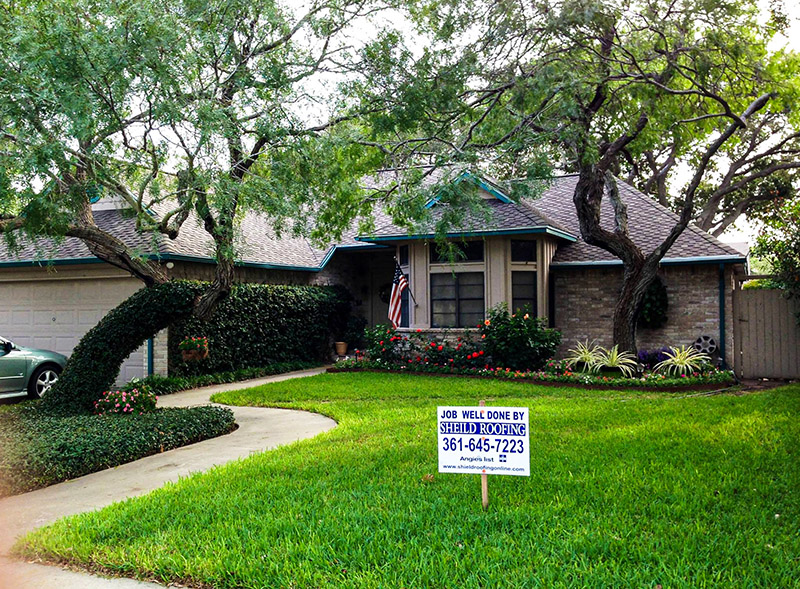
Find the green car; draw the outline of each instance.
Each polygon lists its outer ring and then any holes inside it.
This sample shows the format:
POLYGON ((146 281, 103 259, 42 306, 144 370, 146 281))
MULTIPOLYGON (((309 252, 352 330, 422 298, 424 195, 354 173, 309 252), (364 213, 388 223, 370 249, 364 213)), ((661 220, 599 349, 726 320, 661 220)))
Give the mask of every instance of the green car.
POLYGON ((17 346, 12 342, 0 337, 0 399, 19 396, 26 394, 32 398, 40 398, 48 392, 58 379, 67 360, 64 355, 51 351, 28 348, 17 346))

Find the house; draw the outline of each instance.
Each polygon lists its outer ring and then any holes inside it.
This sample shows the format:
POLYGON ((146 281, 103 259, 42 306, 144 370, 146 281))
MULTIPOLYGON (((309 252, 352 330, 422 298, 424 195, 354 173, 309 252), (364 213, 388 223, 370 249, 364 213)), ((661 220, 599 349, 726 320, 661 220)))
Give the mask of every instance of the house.
MULTIPOLYGON (((355 296, 356 309, 371 325, 386 322, 390 286, 396 257, 408 278, 415 301, 404 298, 402 328, 434 331, 471 328, 484 318, 485 310, 504 301, 513 309, 528 305, 563 333, 564 348, 586 338, 610 346, 613 310, 622 275, 622 263, 604 250, 582 242, 572 197, 577 177, 559 177, 538 197, 514 202, 496 182, 468 173, 461 178, 474 183, 491 212, 490 219, 472 218, 446 236, 457 242, 464 255, 457 263, 440 257, 431 232, 410 233, 379 213, 371 235, 350 234, 326 248, 317 248, 302 237, 276 237, 265 218, 252 214, 243 219, 236 281, 293 284, 345 284, 355 296)), ((47 348, 68 354, 86 331, 108 311, 142 286, 136 279, 93 257, 80 241, 70 238, 60 241, 38 240, 14 254, 0 247, 0 334, 21 344, 47 348)), ((692 225, 685 230, 662 261, 660 275, 665 286, 669 305, 667 322, 659 329, 639 329, 638 341, 641 348, 690 343, 702 335, 714 339, 730 365, 732 356, 732 293, 734 273, 739 272, 747 257, 692 225)), ((171 278, 212 279, 214 270, 212 242, 196 219, 187 221, 177 239, 137 234, 134 221, 121 212, 117 203, 101 201, 93 206, 96 223, 136 245, 147 257, 161 261, 171 278)), ((620 193, 628 208, 632 239, 647 251, 659 243, 674 224, 676 216, 648 197, 620 181, 620 193)), ((167 333, 161 333, 127 360, 119 380, 167 371, 167 333)), ((613 214, 607 198, 602 213, 603 223, 612 228, 613 214)), ((431 202, 433 217, 441 204, 431 202)))

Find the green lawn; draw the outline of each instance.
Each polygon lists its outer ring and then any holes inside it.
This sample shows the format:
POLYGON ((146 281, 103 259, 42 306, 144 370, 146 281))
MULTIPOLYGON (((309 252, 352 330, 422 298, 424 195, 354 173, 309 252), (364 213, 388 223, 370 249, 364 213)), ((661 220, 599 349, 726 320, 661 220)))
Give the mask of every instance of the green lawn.
POLYGON ((304 408, 338 419, 339 427, 314 439, 255 456, 94 513, 70 518, 30 535, 19 550, 25 555, 69 562, 116 573, 214 587, 605 587, 800 586, 800 459, 800 385, 757 394, 683 398, 667 393, 606 392, 536 387, 526 383, 361 373, 326 375, 283 382, 215 397, 225 403, 304 408), (485 514, 480 507, 479 476, 437 473, 436 405, 474 405, 482 397, 491 405, 529 406, 531 411, 531 477, 490 477, 491 506, 485 514), (432 483, 422 478, 434 472, 432 483))

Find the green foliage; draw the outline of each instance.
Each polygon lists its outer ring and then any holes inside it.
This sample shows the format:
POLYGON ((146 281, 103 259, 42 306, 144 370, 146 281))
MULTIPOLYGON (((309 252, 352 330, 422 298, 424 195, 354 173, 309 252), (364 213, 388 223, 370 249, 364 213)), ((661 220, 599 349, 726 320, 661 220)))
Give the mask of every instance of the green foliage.
POLYGON ((597 363, 600 359, 601 347, 593 343, 579 341, 573 349, 568 350, 568 355, 566 358, 567 364, 570 368, 574 369, 580 365, 584 368, 590 371, 594 371, 598 369, 597 363))
MULTIPOLYGON (((789 297, 800 298, 800 198, 792 198, 775 204, 771 211, 760 218, 762 225, 762 231, 753 250, 754 254, 761 257, 767 262, 775 276, 772 283, 784 289, 789 297)), ((800 325, 800 313, 797 318, 800 325)))
POLYGON ((429 374, 532 382, 538 385, 547 385, 558 383, 609 390, 615 389, 682 390, 713 385, 723 388, 731 385, 735 380, 732 372, 719 370, 705 365, 700 372, 670 376, 663 373, 646 372, 640 376, 627 376, 617 369, 615 374, 597 374, 599 367, 593 367, 591 372, 574 372, 566 366, 566 362, 549 361, 543 369, 536 371, 527 371, 488 367, 479 360, 471 365, 413 361, 405 363, 391 364, 358 357, 337 362, 334 367, 328 369, 329 372, 348 372, 371 371, 418 374, 429 374))
POLYGON ((561 341, 560 331, 548 328, 544 319, 537 318, 529 306, 511 315, 504 302, 488 311, 488 318, 479 326, 483 346, 493 365, 514 370, 536 370, 544 366, 548 359, 553 357, 561 341))
POLYGON ((204 337, 197 337, 187 336, 178 344, 178 348, 182 351, 208 351, 208 339, 204 337))
POLYGON ((103 393, 102 397, 95 402, 95 413, 99 415, 121 414, 134 415, 152 412, 156 409, 157 399, 156 393, 145 386, 140 386, 125 390, 107 391, 103 393))
POLYGON ((619 346, 615 345, 610 349, 600 348, 595 365, 597 369, 602 370, 606 369, 617 370, 627 377, 632 377, 637 366, 637 359, 632 353, 625 351, 620 351, 619 346))
POLYGON ((332 333, 346 324, 350 311, 350 294, 340 287, 241 284, 235 286, 228 297, 218 307, 209 322, 189 316, 172 324, 170 331, 170 364, 178 376, 217 373, 284 362, 307 361, 320 361, 329 357, 332 333), (187 337, 204 337, 208 339, 209 355, 207 359, 189 364, 181 362, 178 344, 187 337))
POLYGON ((73 223, 81 224, 79 209, 100 193, 125 199, 144 231, 160 232, 159 223, 170 216, 169 229, 179 228, 176 210, 210 214, 219 230, 209 232, 220 247, 217 253, 231 261, 236 253, 231 245, 238 212, 254 210, 267 213, 277 230, 307 234, 327 243, 354 219, 370 213, 372 200, 360 198, 359 178, 379 165, 380 151, 364 144, 351 103, 328 90, 331 69, 351 72, 365 43, 348 34, 366 15, 382 8, 373 2, 337 1, 288 10, 271 0, 222 0, 208 5, 177 0, 97 3, 92 0, 54 0, 10 4, 0 14, 0 67, 5 72, 0 82, 0 218, 19 214, 29 235, 64 235, 73 223), (162 169, 177 161, 183 162, 184 187, 162 169), (158 130, 170 127, 169 138, 158 130))
POLYGON ((706 354, 698 351, 694 348, 690 346, 681 346, 679 347, 670 347, 669 351, 665 352, 666 359, 658 363, 655 367, 655 372, 663 372, 677 376, 701 372, 710 364, 711 358, 706 354))
POLYGON ((33 404, 0 414, 0 496, 25 492, 133 461, 140 458, 228 433, 236 428, 232 412, 226 408, 207 406, 184 409, 161 409, 141 415, 89 415, 55 416, 42 412, 33 404))
POLYGON ((329 374, 216 395, 214 401, 241 405, 290 408, 321 412, 337 420, 337 427, 318 437, 228 464, 135 499, 60 521, 25 538, 17 554, 143 578, 224 589, 244 587, 311 587, 328 588, 425 587, 472 589, 491 587, 714 587, 718 586, 793 587, 797 580, 800 462, 795 459, 800 438, 800 386, 794 385, 748 395, 676 396, 668 393, 576 390, 568 387, 537 387, 527 383, 382 374, 329 374), (530 477, 490 476, 490 509, 482 511, 477 476, 437 474, 436 407, 442 405, 474 406, 479 398, 491 405, 530 408, 530 477))
POLYGON ((125 391, 131 391, 138 388, 146 388, 159 396, 171 394, 186 390, 220 384, 236 382, 295 371, 319 367, 319 362, 294 361, 295 362, 274 363, 264 367, 243 368, 232 371, 201 375, 179 377, 171 376, 167 377, 154 375, 141 379, 133 379, 121 389, 125 391))
POLYGON ((205 288, 201 282, 171 281, 164 284, 139 290, 111 311, 83 337, 73 351, 59 380, 42 401, 43 407, 54 412, 68 413, 93 412, 95 400, 100 398, 102 393, 112 388, 124 360, 150 338, 177 320, 191 314, 195 298, 205 288))
POLYGON ((639 319, 639 326, 647 328, 656 329, 661 327, 667 322, 667 313, 669 304, 667 290, 662 279, 657 276, 646 291, 640 312, 639 319))

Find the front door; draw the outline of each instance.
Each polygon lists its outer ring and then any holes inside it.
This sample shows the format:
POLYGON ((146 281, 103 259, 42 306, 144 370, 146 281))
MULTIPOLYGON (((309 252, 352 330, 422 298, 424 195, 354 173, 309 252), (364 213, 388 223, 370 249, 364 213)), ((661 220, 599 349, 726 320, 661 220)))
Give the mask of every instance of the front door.
POLYGON ((0 347, 0 393, 16 392, 24 390, 25 386, 25 375, 27 364, 26 358, 20 355, 18 350, 11 350, 8 354, 0 347))

